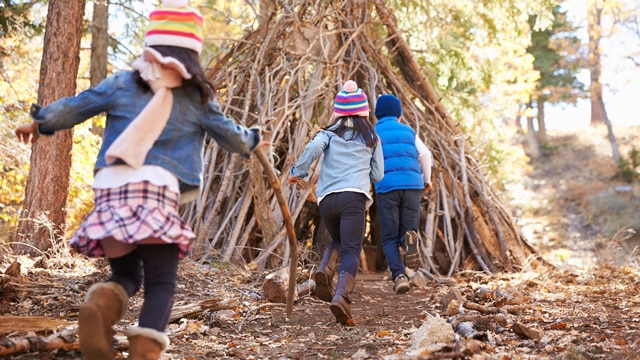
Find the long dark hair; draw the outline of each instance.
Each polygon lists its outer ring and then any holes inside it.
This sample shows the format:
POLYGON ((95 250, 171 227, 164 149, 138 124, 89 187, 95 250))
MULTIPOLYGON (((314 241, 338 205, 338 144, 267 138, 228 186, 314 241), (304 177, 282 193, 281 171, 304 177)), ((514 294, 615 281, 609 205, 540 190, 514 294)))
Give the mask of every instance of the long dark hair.
POLYGON ((356 139, 361 139, 368 148, 374 148, 378 141, 375 127, 369 122, 368 118, 360 116, 344 116, 336 119, 330 124, 323 129, 325 130, 333 132, 345 140, 350 141, 356 139), (350 129, 351 131, 349 138, 345 138, 346 134, 350 129), (346 123, 351 120, 352 125, 348 127, 346 123))
MULTIPOLYGON (((197 53, 192 50, 180 47, 170 46, 156 46, 150 46, 164 56, 172 57, 181 62, 192 76, 191 79, 183 81, 183 87, 195 86, 200 94, 201 104, 205 104, 214 97, 215 92, 215 88, 206 77, 197 53)), ((146 89, 150 89, 148 85, 140 76, 139 72, 135 71, 133 76, 137 84, 146 89)))

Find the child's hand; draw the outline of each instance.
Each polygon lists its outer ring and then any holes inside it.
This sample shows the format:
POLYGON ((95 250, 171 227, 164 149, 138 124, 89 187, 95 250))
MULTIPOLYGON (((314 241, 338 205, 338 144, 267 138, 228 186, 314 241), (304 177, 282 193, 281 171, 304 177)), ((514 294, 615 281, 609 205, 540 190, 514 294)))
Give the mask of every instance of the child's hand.
POLYGON ((260 141, 253 150, 254 152, 261 148, 267 148, 272 144, 268 141, 260 141))
POLYGON ((291 185, 296 184, 300 179, 300 177, 294 176, 290 176, 287 181, 288 181, 288 184, 291 185))
POLYGON ((422 191, 426 193, 430 191, 431 191, 433 186, 432 187, 432 183, 427 183, 429 184, 425 184, 424 191, 422 191))
POLYGON ((30 122, 32 123, 20 126, 13 131, 20 141, 26 144, 35 142, 39 137, 39 133, 38 135, 37 128, 38 124, 35 122, 30 122))

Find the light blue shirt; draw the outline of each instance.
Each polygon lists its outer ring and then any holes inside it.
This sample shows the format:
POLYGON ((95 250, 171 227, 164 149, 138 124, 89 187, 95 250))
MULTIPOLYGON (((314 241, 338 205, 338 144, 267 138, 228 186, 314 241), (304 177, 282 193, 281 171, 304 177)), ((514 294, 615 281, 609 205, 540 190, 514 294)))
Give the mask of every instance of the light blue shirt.
MULTIPOLYGON (((379 140, 373 148, 367 147, 362 140, 358 139, 347 141, 329 130, 321 130, 308 144, 295 165, 290 170, 291 176, 303 178, 307 177, 311 166, 320 156, 324 155, 321 165, 321 170, 316 189, 316 196, 319 202, 327 195, 334 192, 351 191, 363 193, 371 200, 370 185, 381 180, 384 175, 384 160, 379 140)), ((344 136, 350 138, 349 131, 344 136)))

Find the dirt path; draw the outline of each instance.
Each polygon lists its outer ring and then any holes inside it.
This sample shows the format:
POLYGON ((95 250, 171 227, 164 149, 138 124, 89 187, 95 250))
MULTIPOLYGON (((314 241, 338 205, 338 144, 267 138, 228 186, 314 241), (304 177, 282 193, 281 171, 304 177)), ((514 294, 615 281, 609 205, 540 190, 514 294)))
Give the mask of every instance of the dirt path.
MULTIPOLYGON (((461 274, 453 279, 458 284, 454 287, 429 282, 425 289, 413 289, 406 295, 393 295, 391 283, 381 274, 359 275, 354 293, 353 312, 358 326, 346 327, 335 324, 327 304, 311 296, 302 297, 295 305, 291 319, 285 318, 285 304, 267 304, 260 293, 261 277, 231 268, 205 266, 184 262, 181 266, 180 292, 176 300, 175 309, 208 301, 227 305, 218 310, 204 312, 173 321, 168 330, 172 345, 167 352, 168 359, 441 359, 455 351, 470 359, 637 359, 640 352, 640 277, 633 269, 602 267, 591 273, 578 274, 566 271, 542 274, 534 272, 488 276, 478 273, 461 274), (437 315, 454 323, 463 316, 491 316, 496 314, 478 312, 478 307, 488 309, 497 304, 495 294, 498 289, 509 297, 498 307, 508 323, 504 328, 475 324, 476 334, 473 339, 458 338, 457 342, 429 348, 432 354, 412 348, 412 334, 429 318, 437 315), (458 308, 462 313, 447 314, 440 300, 453 289, 459 290, 463 305, 458 308), (516 322, 540 334, 540 338, 532 339, 514 332, 516 322), (517 313, 506 311, 508 305, 520 309, 517 313), (473 311, 466 302, 476 304, 473 311)), ((101 278, 104 268, 97 268, 85 277, 75 273, 78 269, 60 268, 51 264, 48 270, 29 269, 21 281, 23 290, 20 301, 4 304, 3 312, 30 317, 38 315, 71 322, 39 333, 45 337, 55 331, 75 328, 78 307, 89 284, 101 278), (44 289, 47 283, 59 285, 44 289)), ((140 296, 131 299, 131 311, 116 327, 117 358, 126 358, 127 342, 124 336, 127 327, 134 323, 134 317, 140 305, 140 296)), ((42 351, 34 354, 20 354, 6 359, 80 359, 77 351, 42 351)), ((3 332, 0 324, 0 341, 26 337, 26 331, 18 328, 3 332)))

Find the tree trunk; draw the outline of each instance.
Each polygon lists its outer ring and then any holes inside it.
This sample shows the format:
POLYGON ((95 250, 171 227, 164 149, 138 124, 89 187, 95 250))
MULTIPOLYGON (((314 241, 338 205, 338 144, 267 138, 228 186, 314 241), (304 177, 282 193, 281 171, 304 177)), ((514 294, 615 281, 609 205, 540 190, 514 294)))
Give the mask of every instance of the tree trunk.
POLYGON ((545 105, 545 101, 539 98, 537 102, 537 106, 538 110, 537 115, 537 133, 536 131, 537 139, 539 144, 545 143, 547 140, 546 130, 545 117, 545 111, 544 113, 545 105))
MULTIPOLYGON (((93 0, 93 14, 91 28, 91 52, 90 75, 90 87, 96 87, 102 80, 106 78, 108 61, 108 42, 109 38, 108 31, 109 0, 93 0)), ((97 135, 102 136, 103 128, 95 120, 90 131, 97 135)))
POLYGON ((601 50, 600 43, 602 39, 602 29, 601 25, 602 7, 601 0, 588 0, 587 7, 588 53, 588 62, 590 73, 590 86, 591 110, 591 125, 604 125, 607 116, 603 99, 601 77, 601 50))
POLYGON ((531 117, 527 117, 527 131, 525 134, 525 153, 532 159, 539 159, 542 155, 541 147, 534 126, 534 119, 531 117))
POLYGON ((610 120, 607 114, 603 98, 601 78, 601 71, 602 67, 601 60, 601 49, 600 45, 602 38, 602 28, 601 24, 602 18, 603 4, 602 0, 589 0, 587 3, 587 26, 589 39, 588 44, 588 61, 590 72, 591 121, 591 126, 605 125, 607 129, 607 133, 612 149, 612 157, 617 162, 621 157, 618 146, 610 120))
POLYGON ((605 116, 605 126, 606 124, 608 138, 610 142, 612 150, 612 157, 617 164, 620 159, 621 159, 621 155, 620 153, 618 144, 612 127, 611 121, 605 116))
MULTIPOLYGON (((526 118, 527 122, 527 130, 524 136, 525 141, 524 142, 525 146, 524 147, 525 153, 532 159, 539 159, 542 155, 541 147, 538 138, 534 124, 534 119, 528 114, 526 118)), ((530 101, 527 106, 527 109, 530 110, 532 106, 532 101, 530 101)))
MULTIPOLYGON (((53 137, 42 137, 32 145, 31 166, 25 193, 24 210, 21 216, 17 232, 17 239, 31 246, 17 245, 15 250, 23 253, 34 254, 49 249, 54 241, 59 241, 64 234, 66 217, 66 205, 68 192, 73 130, 58 131, 53 137)), ((85 4, 85 0, 51 0, 49 3, 45 33, 43 55, 41 63, 38 104, 47 105, 61 97, 74 95, 76 90, 76 79, 79 63, 79 53, 85 4)))

